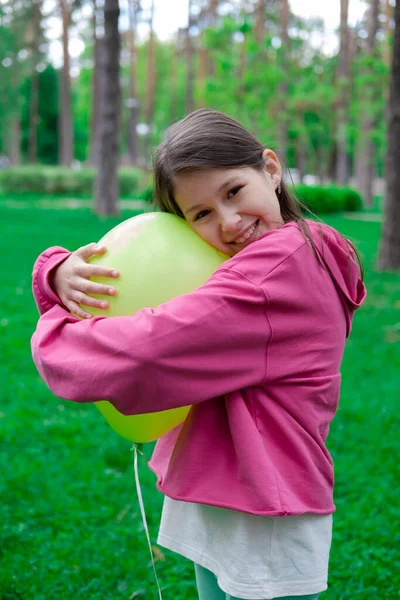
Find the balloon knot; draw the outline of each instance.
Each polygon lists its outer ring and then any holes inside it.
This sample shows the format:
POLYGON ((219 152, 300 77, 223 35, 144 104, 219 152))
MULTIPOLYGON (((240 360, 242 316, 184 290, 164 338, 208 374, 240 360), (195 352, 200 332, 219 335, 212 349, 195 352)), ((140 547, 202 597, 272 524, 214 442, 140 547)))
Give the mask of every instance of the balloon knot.
POLYGON ((130 449, 131 452, 136 450, 139 454, 143 455, 142 446, 142 444, 138 443, 133 443, 132 447, 130 449))

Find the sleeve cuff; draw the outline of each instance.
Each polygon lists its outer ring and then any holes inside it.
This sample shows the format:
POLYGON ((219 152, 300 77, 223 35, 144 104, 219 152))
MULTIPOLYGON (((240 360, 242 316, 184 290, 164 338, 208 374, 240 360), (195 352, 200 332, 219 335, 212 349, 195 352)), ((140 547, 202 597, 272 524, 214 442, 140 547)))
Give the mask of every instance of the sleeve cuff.
POLYGON ((66 249, 59 247, 51 247, 40 255, 35 263, 33 270, 33 280, 32 285, 34 297, 39 310, 40 314, 46 312, 55 305, 59 305, 64 306, 59 297, 55 294, 50 285, 49 280, 52 270, 58 266, 72 254, 66 249))

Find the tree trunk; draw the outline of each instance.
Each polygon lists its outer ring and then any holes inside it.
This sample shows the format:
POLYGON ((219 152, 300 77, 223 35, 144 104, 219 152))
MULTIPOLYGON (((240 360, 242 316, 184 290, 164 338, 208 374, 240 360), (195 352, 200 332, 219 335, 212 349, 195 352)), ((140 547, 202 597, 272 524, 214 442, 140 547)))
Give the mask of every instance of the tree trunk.
MULTIPOLYGON (((220 0, 209 0, 208 21, 209 26, 214 28, 217 24, 218 14, 218 9, 220 0)), ((207 72, 207 78, 215 76, 215 65, 213 60, 208 51, 207 56, 207 60, 206 64, 207 72)))
POLYGON ((41 15, 41 0, 35 0, 33 4, 32 21, 32 28, 33 36, 31 49, 32 55, 32 70, 31 91, 29 113, 29 131, 28 154, 28 161, 31 165, 37 163, 37 130, 39 118, 38 112, 39 106, 39 74, 37 70, 39 51, 39 35, 41 15))
POLYGON ((392 25, 393 15, 393 7, 390 0, 384 0, 384 13, 385 17, 384 26, 385 37, 384 41, 383 50, 384 61, 387 66, 390 66, 391 62, 392 50, 392 39, 393 29, 392 25))
MULTIPOLYGON (((247 67, 248 33, 245 28, 242 34, 243 38, 240 44, 239 53, 238 66, 236 76, 237 83, 236 94, 236 105, 243 108, 245 105, 244 99, 245 95, 245 83, 244 81, 247 67)), ((244 19, 246 18, 246 1, 242 0, 241 9, 241 13, 244 19)))
POLYGON ((98 37, 96 41, 95 59, 96 63, 94 70, 92 84, 92 121, 91 125, 92 129, 91 140, 92 140, 91 145, 90 164, 91 164, 97 167, 99 165, 100 157, 100 145, 101 135, 100 131, 101 125, 101 116, 103 113, 103 109, 102 104, 105 98, 105 73, 101 66, 105 61, 104 53, 106 52, 104 37, 98 37))
POLYGON ((378 269, 400 269, 400 196, 399 192, 400 188, 400 0, 396 0, 395 11, 395 25, 391 74, 391 82, 388 112, 388 141, 386 171, 386 188, 383 229, 379 252, 378 269))
POLYGON ((217 18, 218 12, 218 7, 220 0, 209 0, 209 8, 208 12, 209 16, 209 22, 211 26, 215 26, 217 18))
POLYGON ((145 139, 144 157, 147 164, 149 163, 150 157, 152 137, 155 96, 156 73, 155 54, 154 16, 154 0, 152 0, 149 23, 149 36, 147 62, 147 80, 146 103, 146 115, 147 133, 145 139))
POLYGON ((197 86, 196 103, 196 109, 198 109, 206 106, 207 86, 209 55, 208 48, 203 45, 201 45, 198 52, 199 59, 198 76, 197 86))
POLYGON ((69 7, 66 0, 60 0, 62 19, 63 32, 62 36, 63 44, 63 65, 61 73, 60 98, 59 131, 59 141, 60 145, 59 154, 59 161, 61 165, 70 167, 73 159, 73 140, 71 114, 71 94, 70 71, 69 48, 69 32, 70 16, 69 7))
MULTIPOLYGON (((264 35, 265 13, 265 0, 257 0, 257 3, 255 11, 255 27, 254 31, 257 44, 261 44, 263 40, 264 35)), ((283 6, 282 9, 283 11, 283 6)))
POLYGON ((324 185, 326 177, 327 161, 327 157, 323 147, 322 140, 318 145, 316 154, 316 158, 318 167, 314 170, 318 173, 318 180, 320 185, 324 185))
POLYGON ((339 56, 338 79, 338 85, 339 95, 337 103, 337 130, 336 134, 337 148, 336 177, 337 183, 341 185, 347 185, 349 178, 349 164, 347 148, 347 138, 348 112, 349 102, 348 98, 349 92, 349 42, 348 19, 348 8, 349 0, 341 0, 340 5, 340 45, 339 56))
POLYGON ((138 159, 138 146, 137 127, 139 108, 139 104, 137 86, 137 58, 136 35, 138 20, 139 4, 138 0, 129 0, 129 16, 130 26, 128 34, 129 38, 130 66, 130 95, 129 102, 130 114, 128 130, 128 145, 131 164, 136 166, 138 159))
POLYGON ((19 114, 15 114, 12 118, 10 123, 9 134, 9 139, 8 148, 9 158, 12 165, 21 165, 21 134, 22 134, 19 114))
POLYGON ((178 116, 178 68, 181 51, 181 45, 182 29, 179 29, 176 35, 176 39, 171 62, 170 81, 170 89, 169 114, 169 124, 173 123, 177 120, 178 116))
POLYGON ((99 121, 99 104, 100 100, 103 96, 100 89, 101 83, 100 77, 101 73, 99 67, 101 60, 100 53, 102 50, 102 40, 98 37, 97 32, 98 23, 97 14, 98 16, 97 0, 93 0, 92 28, 93 32, 93 48, 92 59, 93 63, 92 74, 91 89, 92 93, 91 98, 91 122, 88 161, 89 165, 98 165, 99 159, 99 149, 98 144, 100 137, 96 132, 99 121))
POLYGON ((186 40, 186 85, 185 108, 186 115, 194 110, 194 46, 191 34, 194 23, 193 6, 193 0, 189 0, 188 7, 188 22, 186 40))
POLYGON ((289 4, 288 0, 281 0, 280 29, 281 44, 280 51, 281 79, 279 87, 279 95, 281 99, 281 104, 282 108, 279 114, 278 137, 279 152, 282 159, 286 162, 287 158, 288 132, 287 110, 288 88, 288 66, 289 40, 288 30, 289 12, 289 4))
MULTIPOLYGON (((21 164, 21 140, 22 134, 20 118, 20 107, 18 102, 11 116, 8 137, 8 152, 11 164, 13 165, 17 165, 21 164)), ((12 89, 17 92, 19 85, 19 77, 20 79, 19 69, 15 63, 11 74, 12 82, 12 89)))
POLYGON ((104 76, 104 87, 102 91, 103 97, 100 103, 100 117, 98 130, 99 140, 99 161, 95 185, 95 213, 102 215, 115 215, 118 211, 117 203, 119 194, 118 175, 119 139, 119 131, 121 103, 120 76, 120 37, 118 25, 120 11, 118 0, 105 0, 104 7, 104 51, 101 55, 100 69, 104 76))
POLYGON ((30 107, 29 130, 29 153, 28 160, 30 164, 34 164, 38 162, 37 149, 37 129, 39 117, 38 112, 39 100, 38 96, 39 90, 39 74, 37 71, 35 66, 32 73, 31 88, 30 107))
MULTIPOLYGON (((360 107, 361 117, 359 127, 359 135, 357 151, 356 176, 358 189, 362 196, 367 207, 371 207, 373 202, 373 181, 375 173, 374 148, 372 137, 373 130, 375 125, 374 110, 374 106, 377 100, 376 96, 377 92, 374 77, 373 67, 369 66, 366 69, 366 83, 363 87, 360 102, 360 107)), ((376 37, 378 29, 379 19, 379 8, 380 0, 370 0, 370 7, 368 33, 366 49, 366 56, 370 58, 376 58, 376 37)))
MULTIPOLYGON (((207 105, 207 96, 206 92, 207 88, 207 80, 211 78, 215 75, 215 63, 205 43, 206 31, 204 30, 199 36, 200 44, 198 51, 198 56, 199 62, 198 69, 196 102, 196 109, 203 107, 207 105)), ((207 27, 215 28, 217 24, 219 0, 209 0, 207 5, 203 12, 201 12, 198 18, 198 26, 203 22, 205 30, 207 27)), ((193 43, 191 39, 188 42, 193 43)))
POLYGON ((299 171, 299 175, 300 183, 304 183, 304 178, 306 174, 307 166, 306 158, 307 150, 306 137, 305 132, 300 132, 297 138, 296 143, 296 165, 299 171))

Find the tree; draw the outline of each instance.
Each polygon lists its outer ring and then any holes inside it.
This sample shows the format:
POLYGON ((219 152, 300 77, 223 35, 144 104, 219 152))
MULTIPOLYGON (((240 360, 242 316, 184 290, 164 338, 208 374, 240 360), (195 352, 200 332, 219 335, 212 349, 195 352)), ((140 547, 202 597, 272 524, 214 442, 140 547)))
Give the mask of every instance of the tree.
MULTIPOLYGON (((206 27, 216 27, 218 22, 218 12, 220 0, 209 0, 206 15, 206 27)), ((215 73, 215 66, 214 62, 208 54, 206 65, 206 77, 212 77, 215 73)))
POLYGON ((179 68, 181 55, 183 54, 186 41, 186 33, 184 28, 180 28, 176 34, 176 38, 171 57, 170 78, 170 88, 168 114, 168 124, 173 123, 178 119, 179 113, 179 102, 178 97, 179 79, 179 68))
MULTIPOLYGON (((218 12, 220 0, 206 0, 203 7, 201 1, 197 9, 198 13, 196 23, 198 31, 198 61, 196 93, 196 108, 200 108, 207 105, 206 99, 207 87, 211 78, 215 76, 215 62, 210 54, 210 50, 207 43, 207 38, 208 30, 216 27, 218 19, 218 12)), ((192 7, 190 7, 189 11, 190 28, 195 24, 192 7)), ((193 45, 193 41, 190 37, 187 42, 187 57, 190 61, 188 42, 193 45)), ((188 73, 192 72, 189 64, 188 66, 188 73)), ((190 33, 188 27, 187 36, 190 33)))
POLYGON ((101 70, 100 65, 104 63, 103 55, 104 49, 104 35, 101 37, 98 33, 98 29, 104 25, 104 15, 97 5, 97 0, 92 0, 92 61, 91 94, 90 140, 89 142, 88 161, 89 164, 97 166, 99 162, 100 148, 100 136, 99 132, 100 116, 101 111, 100 104, 104 96, 104 70, 101 70))
POLYGON ((154 0, 152 0, 151 4, 149 20, 149 34, 147 60, 147 77, 146 100, 146 115, 147 133, 145 138, 144 157, 147 162, 149 158, 152 137, 153 122, 155 98, 156 76, 155 49, 154 17, 154 0))
POLYGON ((376 65, 377 55, 376 38, 378 30, 380 0, 370 0, 368 19, 368 33, 364 55, 362 57, 361 69, 363 76, 363 82, 358 105, 358 109, 360 114, 358 143, 356 157, 356 168, 357 186, 364 200, 366 206, 372 206, 373 196, 373 181, 375 172, 374 167, 375 163, 374 158, 374 147, 372 136, 374 130, 376 118, 376 98, 378 90, 376 88, 376 65))
POLYGON ((71 166, 73 158, 73 142, 71 112, 71 91, 70 70, 69 47, 70 6, 67 0, 60 0, 60 4, 62 19, 63 64, 61 72, 60 99, 59 130, 59 141, 60 145, 59 156, 60 164, 64 166, 71 166))
MULTIPOLYGON (((121 140, 126 148, 134 149, 134 138, 129 142, 128 131, 135 133, 135 96, 140 103, 140 121, 147 124, 152 143, 157 143, 161 132, 171 123, 185 114, 191 94, 194 106, 212 106, 237 118, 266 144, 278 150, 286 145, 287 164, 318 175, 324 180, 335 178, 338 119, 338 102, 347 94, 345 138, 347 158, 350 164, 355 164, 357 142, 362 121, 361 116, 373 108, 373 127, 374 161, 378 174, 382 173, 386 158, 385 110, 390 67, 386 65, 386 38, 392 39, 393 21, 393 0, 382 0, 381 29, 377 36, 377 51, 372 62, 366 51, 366 25, 363 21, 353 29, 348 52, 349 72, 353 78, 345 90, 339 76, 337 57, 325 56, 323 46, 315 48, 315 30, 323 37, 323 24, 312 18, 305 19, 289 12, 289 52, 286 65, 282 55, 288 47, 286 36, 285 0, 191 0, 191 16, 190 39, 192 56, 190 67, 186 50, 187 27, 182 28, 173 40, 154 40, 154 58, 150 61, 150 39, 136 35, 129 52, 129 31, 126 35, 127 50, 121 57, 121 79, 127 96, 126 125, 121 140), (154 81, 150 65, 155 65, 157 89, 149 93, 154 81), (137 95, 131 86, 135 69, 137 95), (263 8, 263 33, 260 38, 261 8, 263 8), (367 103, 365 96, 368 89, 374 91, 367 103), (366 68, 369 64, 372 68, 367 80, 366 68), (190 94, 191 72, 194 80, 190 94), (137 62, 128 59, 137 54, 137 62), (287 123, 287 132, 280 126, 287 123)), ((48 57, 43 50, 44 38, 33 34, 33 10, 41 3, 30 0, 0 0, 0 140, 0 150, 18 163, 18 148, 22 149, 22 159, 27 158, 29 133, 37 122, 37 160, 48 163, 58 160, 58 129, 53 122, 62 112, 54 103, 61 81, 60 70, 47 72, 48 57), (32 109, 32 74, 39 73, 39 104, 29 127, 29 105, 32 109), (39 46, 33 70, 33 41, 39 46)), ((70 10, 70 30, 76 22, 75 34, 84 41, 85 49, 80 59, 79 73, 71 82, 75 156, 82 160, 88 158, 88 143, 90 139, 92 159, 99 155, 94 142, 100 135, 90 135, 90 114, 93 120, 93 132, 102 121, 101 110, 104 59, 99 56, 104 45, 104 0, 97 0, 97 10, 72 12, 79 0, 63 0, 70 10)), ((49 29, 53 24, 53 19, 60 16, 60 1, 41 0, 44 8, 39 33, 49 17, 49 29)), ((126 31, 128 0, 124 0, 125 18, 121 22, 126 31)), ((81 0, 83 6, 94 6, 95 0, 81 0)), ((149 11, 139 20, 149 22, 149 11)), ((133 8, 140 0, 130 0, 133 8)), ((150 9, 150 0, 142 4, 150 9)), ((145 154, 141 145, 140 158, 145 154)))
MULTIPOLYGON (((289 45, 288 23, 289 17, 289 4, 288 0, 281 0, 280 27, 280 37, 281 41, 280 56, 280 73, 281 79, 279 89, 279 93, 283 109, 279 115, 279 130, 278 134, 280 155, 286 162, 287 158, 288 128, 287 115, 287 110, 285 110, 288 100, 288 67, 289 45)), ((304 150, 302 150, 300 154, 304 154, 304 150)))
POLYGON ((241 16, 243 20, 243 24, 240 28, 240 32, 242 37, 239 48, 239 54, 237 63, 236 74, 237 81, 238 83, 235 96, 236 103, 244 105, 245 103, 245 83, 244 83, 247 65, 248 40, 251 29, 247 21, 246 1, 242 0, 240 8, 241 16))
MULTIPOLYGON (((10 162, 14 165, 19 165, 21 162, 21 131, 20 112, 19 101, 16 107, 12 113, 10 121, 10 127, 9 131, 8 144, 7 144, 10 162)), ((18 89, 19 76, 17 64, 15 65, 12 72, 12 89, 18 89)))
POLYGON ((255 9, 255 26, 254 31, 255 35, 255 39, 258 44, 262 44, 264 36, 265 18, 265 0, 258 0, 255 9))
POLYGON ((0 77, 2 93, 0 95, 0 152, 5 152, 14 166, 21 163, 21 139, 22 135, 21 124, 21 97, 20 90, 21 84, 27 73, 26 65, 17 57, 29 42, 31 45, 31 39, 27 40, 26 33, 28 29, 27 22, 31 21, 30 12, 23 3, 0 4, 0 55, 3 59, 0 63, 0 77), (8 100, 13 97, 12 103, 8 100))
POLYGON ((349 177, 349 170, 347 146, 347 136, 349 96, 349 40, 348 17, 348 10, 349 0, 340 0, 340 47, 339 51, 338 80, 337 119, 337 147, 336 170, 336 180, 338 184, 347 185, 349 177))
POLYGON ((136 34, 138 23, 138 16, 140 9, 140 5, 138 0, 129 0, 129 7, 128 5, 130 26, 129 29, 129 43, 130 65, 130 93, 129 104, 130 114, 128 130, 128 145, 131 164, 136 165, 138 158, 138 149, 137 128, 139 108, 138 92, 137 87, 137 65, 138 55, 136 45, 136 34))
POLYGON ((92 0, 92 20, 91 24, 92 30, 92 65, 93 63, 91 78, 91 106, 90 129, 89 147, 88 156, 88 164, 96 165, 98 161, 98 147, 95 143, 99 141, 99 137, 96 133, 96 129, 98 122, 98 100, 100 95, 99 90, 99 66, 100 62, 99 53, 99 38, 97 32, 98 23, 97 18, 98 11, 97 6, 97 0, 92 0))
POLYGON ((384 30, 385 34, 383 55, 384 53, 384 60, 386 65, 390 65, 391 60, 392 40, 393 28, 392 24, 393 20, 393 6, 391 2, 393 0, 384 0, 384 7, 383 11, 384 17, 384 30))
POLYGON ((189 0, 188 5, 188 23, 186 33, 186 45, 185 49, 186 61, 186 87, 185 110, 186 113, 191 113, 194 109, 194 82, 195 80, 194 63, 195 52, 194 41, 192 37, 193 29, 195 23, 194 10, 194 0, 189 0))
POLYGON ((39 162, 55 165, 58 163, 58 151, 59 147, 58 140, 58 130, 57 126, 59 114, 59 74, 52 65, 48 65, 39 75, 39 113, 38 136, 38 156, 39 162))
POLYGON ((104 50, 101 54, 99 67, 104 78, 104 86, 100 103, 100 117, 96 135, 99 135, 99 159, 94 193, 95 199, 95 213, 103 215, 115 215, 118 211, 117 204, 119 192, 118 177, 117 171, 119 154, 119 132, 121 101, 120 76, 120 37, 118 25, 120 12, 118 0, 105 0, 104 7, 104 50))
POLYGON ((392 60, 390 94, 388 108, 388 116, 387 141, 388 139, 386 170, 386 188, 383 229, 379 252, 378 269, 400 269, 400 238, 399 234, 400 228, 400 152, 400 0, 396 0, 394 15, 395 25, 392 60))
POLYGON ((40 37, 41 20, 42 16, 41 10, 42 6, 42 0, 33 0, 31 12, 31 18, 27 32, 27 37, 31 50, 31 67, 32 71, 31 82, 30 110, 29 129, 29 142, 28 159, 30 163, 37 163, 37 131, 39 119, 38 111, 39 107, 39 74, 38 70, 40 37))

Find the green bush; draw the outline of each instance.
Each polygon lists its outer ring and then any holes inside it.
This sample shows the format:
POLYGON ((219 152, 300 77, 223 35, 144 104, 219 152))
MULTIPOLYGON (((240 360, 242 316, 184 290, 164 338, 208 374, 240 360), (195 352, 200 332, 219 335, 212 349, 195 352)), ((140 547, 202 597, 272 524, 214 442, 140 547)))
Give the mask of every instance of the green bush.
POLYGON ((313 186, 297 185, 295 188, 295 193, 299 200, 312 212, 316 214, 326 214, 344 211, 358 211, 362 210, 362 199, 360 195, 357 191, 350 188, 331 186, 313 186))
MULTIPOLYGON (((77 169, 72 169, 64 167, 46 167, 38 165, 31 166, 12 167, 0 170, 0 189, 6 194, 21 193, 48 194, 64 196, 92 196, 96 168, 84 167, 77 169)), ((148 179, 140 169, 123 167, 119 169, 120 196, 126 197, 139 195, 143 179, 148 179)))
POLYGON ((147 184, 148 178, 148 174, 141 170, 136 168, 130 167, 123 167, 119 169, 119 176, 120 196, 123 197, 131 196, 132 197, 142 197, 142 188, 147 184))

